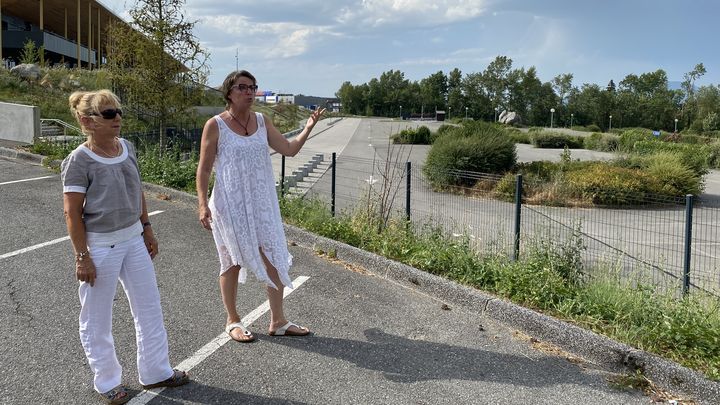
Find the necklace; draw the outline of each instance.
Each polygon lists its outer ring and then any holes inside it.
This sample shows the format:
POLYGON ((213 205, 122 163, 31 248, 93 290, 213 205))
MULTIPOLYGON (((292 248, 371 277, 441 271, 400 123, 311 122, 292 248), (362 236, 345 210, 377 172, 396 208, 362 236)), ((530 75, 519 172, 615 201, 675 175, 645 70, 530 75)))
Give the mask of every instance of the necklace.
POLYGON ((113 138, 113 149, 115 149, 114 153, 109 153, 103 149, 99 147, 95 142, 89 141, 90 149, 97 154, 97 151, 103 152, 101 153, 106 157, 113 158, 118 156, 119 154, 120 149, 117 144, 117 138, 113 138), (94 149, 98 149, 97 150, 96 152, 94 149))
POLYGON ((230 110, 228 110, 229 115, 240 125, 245 132, 246 137, 248 134, 249 136, 249 130, 248 132, 247 126, 249 123, 250 118, 252 114, 248 114, 247 120, 246 121, 244 125, 242 124, 240 120, 239 120, 234 116, 230 110))

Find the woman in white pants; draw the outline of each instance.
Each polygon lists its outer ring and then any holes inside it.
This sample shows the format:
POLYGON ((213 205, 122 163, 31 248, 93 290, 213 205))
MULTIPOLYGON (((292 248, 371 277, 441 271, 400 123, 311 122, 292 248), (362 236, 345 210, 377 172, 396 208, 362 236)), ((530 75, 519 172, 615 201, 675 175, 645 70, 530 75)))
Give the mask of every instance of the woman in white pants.
POLYGON ((118 280, 121 284, 129 301, 135 324, 137 345, 137 364, 140 383, 146 389, 177 386, 187 383, 190 379, 185 372, 172 369, 169 362, 167 338, 152 258, 158 253, 158 246, 149 221, 134 148, 131 143, 119 137, 122 119, 119 99, 109 89, 92 92, 74 92, 69 99, 70 108, 87 137, 87 141, 74 150, 61 164, 64 199, 64 210, 68 231, 75 254, 75 274, 80 283, 79 290, 81 309, 79 320, 80 339, 94 377, 94 388, 110 404, 121 404, 129 401, 130 397, 121 382, 122 368, 117 360, 112 333, 112 308, 118 280))

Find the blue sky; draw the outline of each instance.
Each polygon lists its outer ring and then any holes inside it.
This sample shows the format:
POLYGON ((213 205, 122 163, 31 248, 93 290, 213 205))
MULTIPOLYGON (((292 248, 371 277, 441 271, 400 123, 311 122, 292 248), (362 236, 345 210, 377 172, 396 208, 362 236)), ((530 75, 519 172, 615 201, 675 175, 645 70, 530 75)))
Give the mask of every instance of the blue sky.
MULTIPOLYGON (((194 33, 211 55, 209 85, 217 86, 236 65, 253 73, 263 90, 328 97, 333 95, 344 81, 361 84, 391 69, 403 71, 407 79, 418 80, 438 71, 448 72, 457 67, 465 74, 482 71, 498 54, 510 57, 515 68, 535 66, 541 81, 548 81, 558 74, 574 73, 573 84, 596 83, 605 86, 611 78, 617 83, 627 75, 666 70, 669 81, 681 81, 684 74, 702 61, 707 72, 697 85, 720 84, 720 53, 715 46, 720 34, 720 1, 714 0, 331 0, 186 0, 186 15, 189 20, 198 20, 194 33)), ((136 0, 99 0, 118 15, 127 19, 126 7, 132 6, 136 0)))

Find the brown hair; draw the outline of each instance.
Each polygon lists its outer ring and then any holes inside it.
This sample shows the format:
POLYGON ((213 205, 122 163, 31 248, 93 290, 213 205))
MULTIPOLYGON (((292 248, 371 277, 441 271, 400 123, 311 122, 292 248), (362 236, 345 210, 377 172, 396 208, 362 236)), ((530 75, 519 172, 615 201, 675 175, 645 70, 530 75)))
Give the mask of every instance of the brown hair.
POLYGON ((257 85, 257 81, 253 75, 249 72, 245 70, 241 70, 232 72, 226 77, 221 87, 221 91, 226 104, 226 109, 229 108, 230 102, 229 96, 233 86, 236 80, 241 77, 245 77, 253 81, 253 85, 257 85))
POLYGON ((119 99, 112 91, 105 89, 101 90, 88 92, 89 91, 77 91, 72 93, 69 97, 69 101, 70 111, 82 128, 83 126, 80 118, 83 116, 97 115, 101 106, 108 105, 112 105, 116 108, 120 108, 121 104, 119 99))

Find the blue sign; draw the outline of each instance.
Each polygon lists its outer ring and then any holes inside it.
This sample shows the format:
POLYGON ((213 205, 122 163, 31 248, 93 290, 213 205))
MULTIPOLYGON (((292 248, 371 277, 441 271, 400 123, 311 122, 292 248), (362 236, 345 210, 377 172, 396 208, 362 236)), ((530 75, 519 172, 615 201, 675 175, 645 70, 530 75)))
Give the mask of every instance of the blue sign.
POLYGON ((660 131, 652 131, 653 136, 658 137, 662 134, 661 133, 660 131))

